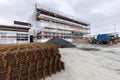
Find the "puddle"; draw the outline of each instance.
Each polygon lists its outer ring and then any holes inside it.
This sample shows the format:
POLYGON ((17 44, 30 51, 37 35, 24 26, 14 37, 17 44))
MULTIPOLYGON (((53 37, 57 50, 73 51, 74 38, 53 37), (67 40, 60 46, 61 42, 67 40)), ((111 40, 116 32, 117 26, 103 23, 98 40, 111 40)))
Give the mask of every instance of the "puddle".
POLYGON ((116 71, 119 75, 120 73, 120 69, 116 69, 116 71))
POLYGON ((100 49, 94 48, 78 48, 78 49, 86 51, 100 51, 100 49))
POLYGON ((113 51, 106 51, 110 53, 116 53, 113 51))

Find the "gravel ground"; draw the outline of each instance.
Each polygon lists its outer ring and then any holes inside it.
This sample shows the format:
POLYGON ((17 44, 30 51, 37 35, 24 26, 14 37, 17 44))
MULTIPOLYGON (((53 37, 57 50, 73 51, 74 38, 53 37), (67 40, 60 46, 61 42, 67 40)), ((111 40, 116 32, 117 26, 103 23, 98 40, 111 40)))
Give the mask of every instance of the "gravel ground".
POLYGON ((77 48, 66 48, 60 49, 60 52, 62 56, 62 59, 65 63, 65 69, 66 67, 65 71, 58 72, 58 73, 54 75, 53 73, 52 77, 47 77, 46 80, 120 80, 120 46, 105 46, 95 45, 81 44, 77 44, 77 48), (89 49, 90 50, 86 50, 85 48, 89 49), (84 49, 82 49, 83 47, 84 49))

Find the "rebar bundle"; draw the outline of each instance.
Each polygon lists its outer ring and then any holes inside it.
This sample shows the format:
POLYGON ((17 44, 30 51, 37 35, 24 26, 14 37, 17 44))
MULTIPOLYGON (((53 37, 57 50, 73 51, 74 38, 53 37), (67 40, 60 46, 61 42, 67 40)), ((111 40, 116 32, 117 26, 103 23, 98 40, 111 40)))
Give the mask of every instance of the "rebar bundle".
POLYGON ((49 44, 35 43, 32 43, 28 44, 20 44, 4 45, 0 45, 0 80, 36 80, 45 79, 46 76, 51 76, 52 73, 56 73, 58 71, 64 70, 64 63, 65 62, 61 61, 61 55, 59 53, 58 47, 57 45, 49 44))

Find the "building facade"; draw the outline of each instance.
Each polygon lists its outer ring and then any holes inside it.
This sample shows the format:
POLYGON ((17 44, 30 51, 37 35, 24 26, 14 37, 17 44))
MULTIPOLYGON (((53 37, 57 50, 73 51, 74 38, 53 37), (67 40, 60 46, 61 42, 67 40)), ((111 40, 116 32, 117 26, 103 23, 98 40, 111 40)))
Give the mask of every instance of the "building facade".
POLYGON ((89 35, 90 33, 90 24, 86 22, 73 17, 69 16, 57 11, 44 7, 36 7, 35 14, 34 16, 30 17, 30 19, 34 18, 33 22, 27 23, 26 22, 14 21, 14 24, 18 24, 18 25, 12 26, 4 25, 0 25, 0 44, 19 43, 24 43, 32 41, 32 38, 30 36, 32 35, 34 40, 36 42, 45 42, 52 38, 61 38, 66 40, 70 42, 74 42, 72 41, 76 39, 80 39, 82 38, 86 35, 89 35), (33 34, 30 33, 31 29, 33 34), (30 25, 33 24, 34 24, 34 26, 30 25), (22 25, 26 25, 26 27, 24 26, 22 25), (19 24, 21 26, 18 26, 19 24))
POLYGON ((50 39, 53 38, 62 38, 68 41, 72 42, 74 38, 75 40, 77 37, 77 39, 85 37, 83 36, 86 35, 90 34, 90 29, 89 25, 90 27, 89 23, 85 22, 75 18, 73 18, 69 16, 63 14, 59 12, 55 11, 54 10, 41 7, 36 7, 36 27, 42 29, 37 33, 36 38, 37 38, 36 41, 39 42, 45 42, 50 39))
POLYGON ((29 42, 29 33, 28 32, 30 28, 28 27, 15 26, 1 25, 0 26, 0 44, 5 44, 18 43, 25 43, 29 42))

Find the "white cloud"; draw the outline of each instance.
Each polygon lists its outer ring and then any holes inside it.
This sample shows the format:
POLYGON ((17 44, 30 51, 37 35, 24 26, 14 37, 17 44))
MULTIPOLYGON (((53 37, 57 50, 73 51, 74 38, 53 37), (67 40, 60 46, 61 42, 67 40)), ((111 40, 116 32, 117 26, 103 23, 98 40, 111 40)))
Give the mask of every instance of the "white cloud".
POLYGON ((5 4, 9 2, 6 0, 0 0, 0 4, 5 4))
POLYGON ((120 5, 120 0, 113 0, 108 2, 101 4, 103 5, 97 6, 94 8, 92 10, 93 13, 97 13, 102 14, 108 16, 114 14, 119 11, 120 5))
POLYGON ((0 25, 11 24, 11 22, 4 19, 0 18, 0 25))
MULTIPOLYGON (((120 0, 70 0, 51 0, 0 0, 0 24, 12 24, 14 20, 17 20, 26 21, 31 13, 34 11, 34 4, 37 2, 47 7, 49 7, 58 11, 63 12, 69 15, 74 16, 83 20, 90 22, 91 24, 92 29, 91 30, 92 34, 105 33, 106 31, 109 32, 113 31, 113 24, 116 24, 116 27, 120 26, 119 20, 120 22, 120 15, 119 17, 120 12, 119 7, 120 9, 120 0)), ((117 31, 120 31, 119 27, 118 29, 117 27, 117 31)))

